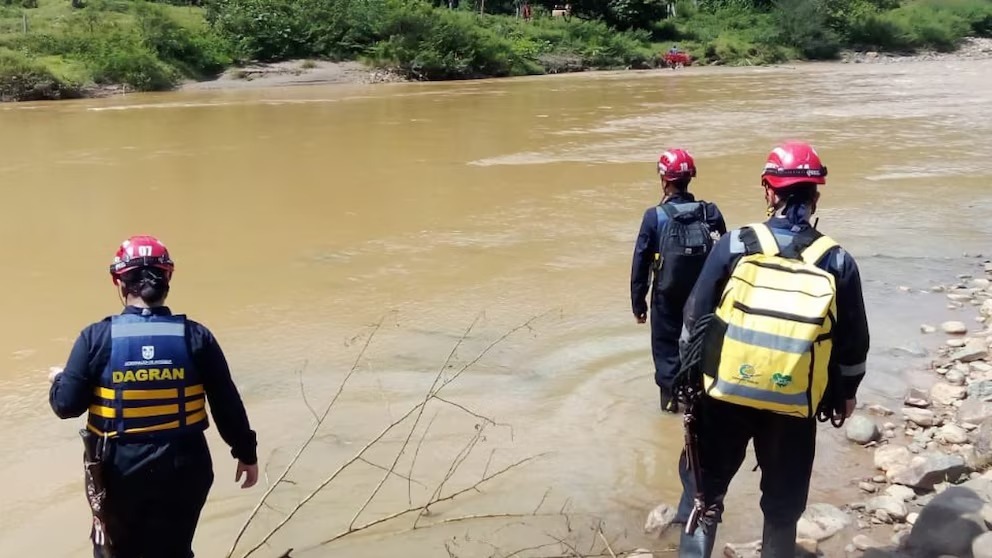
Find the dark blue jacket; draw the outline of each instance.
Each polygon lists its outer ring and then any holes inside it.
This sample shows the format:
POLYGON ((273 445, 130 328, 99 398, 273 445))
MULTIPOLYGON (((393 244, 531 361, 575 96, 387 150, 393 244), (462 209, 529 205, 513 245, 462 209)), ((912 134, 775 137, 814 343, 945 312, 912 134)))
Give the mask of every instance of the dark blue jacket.
MULTIPOLYGON (((201 374, 212 417, 222 438, 232 449, 232 456, 247 464, 257 463, 256 434, 250 427, 245 408, 233 380, 225 357, 217 341, 206 327, 191 320, 186 321, 186 338, 194 365, 201 374)), ((111 322, 110 317, 85 327, 75 342, 63 372, 57 376, 50 390, 50 404, 55 414, 64 419, 80 416, 87 411, 93 399, 93 389, 110 358, 111 346, 111 322)), ((150 309, 155 314, 171 315, 170 311, 166 306, 150 309)), ((140 314, 143 309, 127 306, 122 313, 140 314)))
MULTIPOLYGON (((631 280, 631 297, 632 309, 635 316, 646 314, 648 307, 646 299, 651 287, 651 276, 656 254, 659 249, 661 240, 656 207, 652 206, 645 211, 635 245, 632 259, 631 280)), ((711 231, 723 236, 727 231, 724 218, 715 204, 705 202, 706 219, 711 231)), ((683 192, 672 196, 664 202, 674 204, 686 203, 697 201, 691 193, 683 192)), ((681 307, 683 301, 679 301, 678 306, 681 307)))
MULTIPOLYGON (((842 391, 846 399, 854 398, 865 373, 870 340, 859 269, 853 257, 841 247, 836 247, 827 252, 816 266, 834 275, 837 289, 837 321, 833 330, 834 334, 831 367, 842 379, 842 391)), ((737 229, 724 236, 714 247, 684 308, 684 324, 682 338, 685 342, 697 319, 716 310, 724 288, 738 260, 745 252, 737 229)), ((812 226, 807 222, 793 227, 784 217, 774 217, 767 221, 781 247, 787 246, 797 233, 812 226)))

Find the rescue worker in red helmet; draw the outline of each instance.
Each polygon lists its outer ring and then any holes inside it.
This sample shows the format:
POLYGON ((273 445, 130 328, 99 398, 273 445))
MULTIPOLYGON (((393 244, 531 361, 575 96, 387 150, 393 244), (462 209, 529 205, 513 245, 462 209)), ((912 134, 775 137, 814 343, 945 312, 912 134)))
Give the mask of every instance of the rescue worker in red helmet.
MULTIPOLYGON (((798 521, 806 506, 815 450, 817 419, 841 424, 855 409, 857 391, 866 371, 869 335, 859 270, 854 258, 834 241, 818 232, 810 222, 820 200, 820 187, 826 184, 827 169, 809 143, 790 141, 776 146, 769 155, 760 179, 770 216, 767 221, 732 231, 716 243, 685 306, 684 373, 698 368, 701 393, 686 413, 694 418, 696 447, 701 472, 703 523, 691 537, 683 532, 679 555, 683 558, 710 557, 728 488, 744 459, 748 442, 752 440, 761 474, 761 507, 764 517, 762 557, 794 557, 798 521)), ((679 465, 684 488, 683 501, 693 501, 694 481, 684 461, 679 465)))
POLYGON ((647 322, 649 305, 646 299, 650 293, 651 342, 656 384, 659 388, 661 409, 667 412, 678 413, 678 404, 672 393, 672 381, 680 366, 678 341, 682 328, 682 309, 716 237, 727 233, 724 218, 715 204, 696 199, 687 189, 697 172, 693 157, 684 149, 674 148, 664 151, 659 157, 657 168, 662 188, 662 202, 645 210, 633 252, 631 276, 631 294, 632 310, 638 324, 647 322))
MULTIPOLYGON (((107 527, 115 558, 193 558, 192 542, 199 516, 213 481, 212 463, 204 432, 208 425, 206 402, 221 435, 237 461, 236 480, 244 479, 242 489, 255 485, 258 475, 255 432, 250 429, 247 414, 219 344, 207 328, 164 306, 175 266, 164 244, 152 236, 133 236, 121 245, 109 270, 125 306, 121 314, 108 317, 85 328, 76 340, 64 369, 51 375, 50 406, 61 419, 77 417, 88 411, 86 428, 107 443, 103 472, 106 493, 107 527)), ((105 556, 105 550, 94 533, 94 556, 105 556)))

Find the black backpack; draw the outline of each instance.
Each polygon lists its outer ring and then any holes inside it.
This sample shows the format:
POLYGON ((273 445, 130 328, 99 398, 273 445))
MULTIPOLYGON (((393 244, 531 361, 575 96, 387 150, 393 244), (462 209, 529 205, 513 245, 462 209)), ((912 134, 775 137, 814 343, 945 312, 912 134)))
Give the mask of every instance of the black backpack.
POLYGON ((663 204, 656 207, 660 237, 660 242, 655 269, 655 281, 654 292, 672 300, 683 301, 687 299, 702 269, 704 263, 714 243, 706 218, 707 204, 703 201, 678 204, 663 204))

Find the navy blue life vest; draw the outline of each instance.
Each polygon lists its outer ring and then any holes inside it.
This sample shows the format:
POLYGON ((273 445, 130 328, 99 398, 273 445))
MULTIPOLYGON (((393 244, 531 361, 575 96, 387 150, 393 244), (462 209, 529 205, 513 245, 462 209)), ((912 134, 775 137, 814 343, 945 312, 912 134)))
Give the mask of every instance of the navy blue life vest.
POLYGON ((186 322, 184 315, 172 316, 124 314, 111 317, 111 356, 94 390, 94 400, 89 409, 88 428, 97 434, 120 438, 156 438, 204 431, 208 425, 202 379, 192 362, 185 338, 186 322))

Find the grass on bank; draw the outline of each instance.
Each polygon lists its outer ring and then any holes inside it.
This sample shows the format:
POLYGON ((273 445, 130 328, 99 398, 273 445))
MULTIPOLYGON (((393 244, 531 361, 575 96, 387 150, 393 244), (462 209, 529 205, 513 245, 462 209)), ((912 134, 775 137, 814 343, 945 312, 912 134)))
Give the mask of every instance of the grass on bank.
POLYGON ((678 17, 645 24, 647 28, 618 31, 597 20, 551 18, 539 8, 530 22, 504 15, 480 15, 472 9, 472 1, 462 0, 465 9, 449 10, 423 0, 207 0, 204 8, 138 0, 84 0, 84 8, 73 8, 70 0, 0 0, 0 100, 73 97, 95 84, 124 84, 135 90, 160 90, 174 87, 180 80, 211 77, 234 63, 252 60, 275 61, 295 58, 336 60, 359 59, 422 79, 450 79, 506 76, 579 70, 653 66, 672 42, 677 42, 701 64, 759 65, 799 58, 831 59, 843 48, 906 52, 921 49, 951 50, 966 36, 992 36, 992 0, 709 0, 676 2, 678 17))

